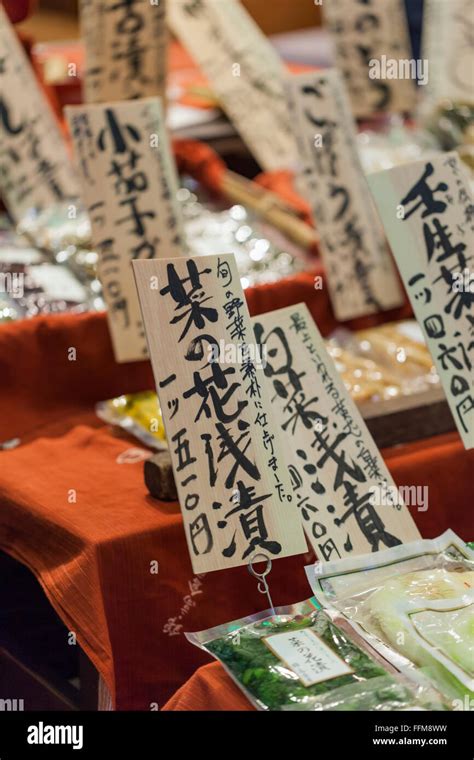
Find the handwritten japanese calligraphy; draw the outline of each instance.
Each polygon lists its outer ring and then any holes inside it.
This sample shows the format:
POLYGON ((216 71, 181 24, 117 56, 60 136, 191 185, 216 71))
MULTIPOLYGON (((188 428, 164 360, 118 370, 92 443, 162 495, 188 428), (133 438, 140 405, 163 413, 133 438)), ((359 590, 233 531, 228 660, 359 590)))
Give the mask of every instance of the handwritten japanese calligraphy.
POLYGON ((372 79, 369 75, 369 65, 371 60, 381 60, 383 56, 389 60, 406 60, 411 58, 409 37, 404 5, 402 0, 331 0, 322 4, 323 14, 334 41, 337 68, 341 71, 349 94, 353 114, 357 117, 368 117, 375 113, 411 111, 415 105, 416 92, 413 80, 401 78, 372 79))
POLYGON ((272 420, 266 387, 262 385, 263 373, 246 355, 245 347, 255 340, 233 254, 214 256, 133 262, 155 379, 166 430, 193 571, 199 573, 246 564, 255 552, 264 552, 273 559, 307 551, 306 544, 290 482, 281 454, 279 437, 272 420), (222 339, 243 349, 238 360, 225 362, 211 350, 222 339))
POLYGON ((445 153, 429 160, 416 162, 372 175, 368 178, 385 225, 388 237, 416 316, 422 328, 457 426, 466 448, 474 448, 474 280, 472 276, 474 243, 474 202, 470 191, 468 179, 456 153, 445 153))
POLYGON ((127 100, 152 96, 164 96, 165 86, 167 46, 167 32, 165 14, 166 0, 80 0, 81 35, 84 42, 86 62, 84 81, 85 102, 90 103, 119 100, 127 100))
POLYGON ((180 212, 176 202, 177 180, 159 98, 147 98, 133 101, 66 108, 82 185, 83 198, 90 217, 93 242, 99 254, 98 269, 107 305, 112 340, 117 361, 124 362, 147 358, 147 348, 131 266, 132 259, 149 259, 165 255, 181 256, 184 252, 185 241, 180 212))
POLYGON ((288 77, 288 96, 294 118, 301 164, 300 182, 311 205, 320 236, 320 246, 334 312, 339 320, 346 320, 373 312, 394 308, 402 303, 402 296, 392 262, 357 153, 355 127, 343 85, 336 70, 304 73, 288 77))
POLYGON ((55 119, 30 64, 4 9, 0 5, 0 193, 11 215, 18 221, 30 209, 42 209, 54 203, 77 199, 79 195, 79 184, 55 119))
POLYGON ((283 87, 284 68, 276 52, 240 3, 235 0, 216 2, 212 0, 169 0, 169 20, 173 30, 199 64, 212 86, 222 106, 263 169, 268 170, 291 167, 295 159, 295 147, 283 87))
POLYGON ((342 380, 325 348, 323 340, 305 304, 298 304, 255 317, 253 323, 257 341, 266 347, 267 361, 264 372, 271 396, 272 410, 286 441, 285 456, 292 480, 294 496, 309 540, 318 558, 324 560, 379 550, 419 537, 418 531, 407 509, 398 498, 396 504, 374 505, 372 488, 396 488, 380 454, 360 414, 345 388, 342 380))

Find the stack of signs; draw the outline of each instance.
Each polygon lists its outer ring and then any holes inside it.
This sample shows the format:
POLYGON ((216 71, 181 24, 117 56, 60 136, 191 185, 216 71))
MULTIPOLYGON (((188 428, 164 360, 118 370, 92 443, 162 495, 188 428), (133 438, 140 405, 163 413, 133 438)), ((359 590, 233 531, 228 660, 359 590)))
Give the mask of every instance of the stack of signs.
POLYGON ((369 181, 386 228, 388 237, 417 318, 422 327, 455 421, 466 448, 474 448, 474 274, 469 268, 474 248, 474 205, 468 179, 456 153, 446 153, 429 160, 412 163, 370 176, 369 181))
POLYGON ((437 102, 445 98, 459 102, 473 102, 474 98, 474 0, 450 0, 448 4, 445 0, 425 0, 423 27, 423 56, 429 63, 428 95, 430 100, 437 102))
POLYGON ((1 195, 12 217, 18 222, 29 209, 43 209, 54 203, 78 199, 79 186, 58 125, 20 42, 3 8, 0 6, 0 189, 1 195))
POLYGON ((293 493, 310 543, 321 562, 342 557, 376 551, 419 538, 419 533, 361 416, 344 385, 343 381, 325 347, 324 342, 305 304, 300 304, 255 317, 253 322, 256 339, 261 348, 265 379, 271 398, 272 410, 285 443, 285 455, 293 486, 293 493))
POLYGON ((416 101, 416 62, 411 60, 410 43, 403 0, 330 0, 322 5, 325 20, 332 34, 335 50, 337 68, 342 72, 349 94, 353 113, 358 118, 366 118, 378 113, 412 112, 416 101))
POLYGON ((291 167, 295 159, 295 147, 283 87, 284 67, 273 47, 237 0, 169 0, 169 24, 203 70, 222 106, 258 162, 265 171, 291 167))
POLYGON ((107 305, 112 341, 117 363, 144 359, 147 355, 146 343, 131 265, 132 258, 150 259, 159 256, 182 256, 184 245, 184 233, 176 196, 178 185, 160 101, 157 97, 137 100, 66 108, 82 185, 82 195, 90 217, 93 244, 99 255, 99 273, 107 305))
POLYGON ((255 554, 262 553, 273 559, 305 552, 307 548, 289 476, 280 448, 280 437, 272 419, 270 403, 259 365, 260 361, 240 280, 233 254, 137 262, 133 263, 152 364, 179 496, 188 546, 194 572, 199 573, 247 564, 255 554))
POLYGON ((300 179, 312 208, 320 237, 320 246, 334 313, 340 321, 399 306, 403 300, 396 273, 359 159, 356 142, 356 130, 344 87, 336 70, 329 70, 323 73, 311 72, 288 77, 288 98, 295 122, 301 166, 300 179))
POLYGON ((128 0, 124 2, 111 2, 107 0, 80 0, 81 35, 84 42, 85 54, 84 94, 86 103, 93 103, 117 100, 126 100, 151 96, 164 96, 166 75, 167 33, 165 14, 165 0, 128 0))

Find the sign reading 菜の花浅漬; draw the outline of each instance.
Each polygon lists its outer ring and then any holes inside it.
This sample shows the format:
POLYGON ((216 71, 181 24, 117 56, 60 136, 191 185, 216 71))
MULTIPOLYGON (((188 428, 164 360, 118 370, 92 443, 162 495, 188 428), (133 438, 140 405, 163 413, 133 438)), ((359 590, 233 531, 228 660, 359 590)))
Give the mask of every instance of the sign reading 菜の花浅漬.
POLYGON ((24 50, 4 10, 0 5, 0 193, 12 217, 18 222, 29 209, 41 210, 53 204, 77 200, 79 193, 79 183, 58 125, 24 50))
POLYGON ((306 305, 298 304, 254 317, 253 323, 257 344, 262 346, 261 354, 265 358, 264 373, 275 421, 285 441, 284 455, 291 477, 294 497, 309 540, 318 558, 325 561, 353 554, 364 554, 419 538, 419 532, 393 481, 380 453, 330 356, 306 305))
POLYGON ((208 79, 219 101, 261 167, 266 170, 292 168, 295 158, 295 145, 283 87, 284 67, 276 51, 238 0, 227 0, 223 2, 212 0, 168 0, 168 14, 171 27, 195 59, 208 79))
POLYGON ((369 182, 385 226, 390 243, 417 319, 422 328, 460 435, 466 448, 474 448, 474 272, 472 266, 474 247, 474 201, 470 190, 468 177, 457 155, 454 151, 370 175, 369 182))
POLYGON ((320 248, 325 267, 328 287, 335 315, 341 321, 399 306, 403 300, 396 273, 359 159, 356 142, 356 131, 344 87, 337 71, 333 69, 322 72, 307 72, 289 77, 287 81, 288 98, 293 115, 300 161, 299 181, 312 210, 320 237, 320 248))
POLYGON ((164 422, 193 570, 200 573, 247 564, 255 553, 264 553, 272 559, 306 552, 307 547, 288 473, 281 454, 282 442, 273 421, 259 356, 234 256, 223 254, 170 260, 134 261, 133 265, 155 380, 164 422))
POLYGON ((160 101, 157 97, 138 100, 68 107, 66 111, 74 144, 75 155, 82 187, 82 196, 90 218, 93 244, 99 255, 98 270, 108 311, 109 324, 116 360, 121 363, 147 358, 146 342, 131 264, 132 259, 177 256, 184 254, 185 239, 180 211, 176 197, 178 183, 160 101))

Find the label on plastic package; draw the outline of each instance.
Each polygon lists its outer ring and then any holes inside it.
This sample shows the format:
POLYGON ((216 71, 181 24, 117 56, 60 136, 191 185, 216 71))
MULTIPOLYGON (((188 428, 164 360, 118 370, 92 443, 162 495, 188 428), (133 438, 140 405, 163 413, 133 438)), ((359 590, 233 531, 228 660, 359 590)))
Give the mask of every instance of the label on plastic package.
POLYGON ((276 656, 290 669, 296 674, 304 686, 310 686, 317 683, 352 673, 353 669, 349 666, 338 656, 311 630, 303 629, 303 630, 287 632, 273 635, 265 638, 265 643, 276 656))

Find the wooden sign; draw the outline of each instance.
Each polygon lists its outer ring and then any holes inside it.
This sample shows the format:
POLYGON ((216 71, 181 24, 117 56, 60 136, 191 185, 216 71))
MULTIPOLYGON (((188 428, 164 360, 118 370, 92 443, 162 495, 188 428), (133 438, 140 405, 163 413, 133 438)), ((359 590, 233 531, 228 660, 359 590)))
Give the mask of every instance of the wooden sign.
POLYGON ((184 233, 176 196, 178 185, 161 106, 158 97, 132 101, 70 107, 66 109, 82 186, 82 196, 90 217, 93 243, 99 255, 98 271, 108 309, 109 324, 117 363, 144 359, 147 355, 146 342, 135 285, 130 264, 132 259, 182 255, 184 251, 184 233))
POLYGON ((152 96, 165 97, 168 35, 165 14, 166 0, 80 0, 81 35, 84 43, 85 55, 84 94, 86 103, 94 103, 118 100, 127 100, 152 96))
POLYGON ((320 237, 320 248, 325 268, 331 300, 336 317, 341 321, 399 306, 403 301, 395 270, 358 156, 355 127, 343 84, 336 69, 323 72, 306 72, 288 78, 288 97, 297 136, 301 167, 299 178, 312 209, 320 237))
POLYGON ((322 4, 324 19, 333 37, 336 65, 342 74, 349 94, 353 114, 358 118, 366 118, 378 113, 410 112, 416 105, 415 72, 416 62, 411 62, 412 57, 405 11, 403 0, 330 0, 322 4))
POLYGON ((12 217, 18 221, 30 209, 42 209, 54 203, 78 199, 79 185, 57 123, 21 44, 2 6, 0 6, 0 194, 12 217))
POLYGON ((283 88, 284 67, 275 50, 243 7, 237 0, 226 0, 222 3, 211 0, 168 0, 170 26, 195 59, 208 79, 222 106, 258 162, 265 171, 291 167, 295 159, 295 146, 283 88))
POLYGON ((270 408, 246 303, 233 254, 137 262, 133 264, 157 390, 164 421, 193 569, 195 574, 247 564, 253 554, 263 552, 273 559, 305 552, 307 548, 289 478, 281 456, 279 435, 272 422, 270 408))
POLYGON ((445 99, 461 102, 473 102, 474 98, 474 0, 425 0, 423 23, 423 56, 429 63, 429 77, 427 93, 431 100, 438 101, 445 99))
POLYGON ((257 343, 262 345, 265 377, 271 399, 271 407, 285 442, 284 453, 293 484, 294 496, 309 540, 319 559, 326 560, 374 551, 419 538, 419 533, 363 420, 325 348, 324 342, 305 304, 298 304, 255 317, 253 323, 257 343))
POLYGON ((474 204, 468 180, 457 154, 453 152, 370 175, 369 179, 373 194, 384 222, 388 237, 416 316, 422 328, 454 418, 465 447, 474 448, 474 273, 472 267, 472 254, 474 250, 474 204))

